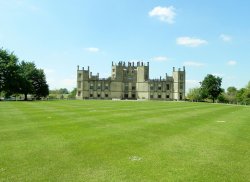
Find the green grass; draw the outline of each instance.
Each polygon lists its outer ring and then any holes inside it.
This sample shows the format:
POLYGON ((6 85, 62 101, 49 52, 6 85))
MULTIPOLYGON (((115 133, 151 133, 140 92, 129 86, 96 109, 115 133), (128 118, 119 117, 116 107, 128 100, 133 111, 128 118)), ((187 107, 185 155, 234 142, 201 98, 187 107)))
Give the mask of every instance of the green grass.
POLYGON ((43 101, 39 102, 0 102, 0 181, 105 181, 109 182, 114 181, 158 181, 250 181, 250 107, 243 106, 197 103, 140 101, 136 102, 130 101, 43 101))

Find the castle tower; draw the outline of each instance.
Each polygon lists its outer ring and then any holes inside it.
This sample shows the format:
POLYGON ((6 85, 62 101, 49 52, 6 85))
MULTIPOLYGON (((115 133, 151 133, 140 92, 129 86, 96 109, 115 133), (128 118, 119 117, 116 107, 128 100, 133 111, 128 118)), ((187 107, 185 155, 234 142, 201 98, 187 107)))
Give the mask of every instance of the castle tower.
POLYGON ((174 86, 173 95, 173 99, 176 100, 184 100, 185 98, 185 68, 184 66, 182 71, 180 68, 177 71, 174 66, 173 68, 173 81, 174 79, 173 88, 174 86))
POLYGON ((82 99, 86 96, 84 95, 88 95, 88 88, 89 86, 88 85, 90 71, 89 73, 89 66, 87 70, 84 70, 84 66, 81 71, 79 68, 79 66, 77 66, 77 89, 76 98, 78 99, 82 99), (85 89, 85 93, 84 91, 85 89))
POLYGON ((143 61, 142 63, 138 62, 137 65, 137 81, 138 83, 148 81, 149 77, 149 63, 148 61, 147 65, 144 65, 143 61))
POLYGON ((112 74, 111 79, 114 80, 119 81, 123 81, 123 76, 125 75, 123 75, 125 67, 125 64, 123 62, 119 62, 117 66, 115 63, 115 66, 112 62, 112 74))
POLYGON ((142 61, 142 63, 138 62, 137 65, 137 85, 136 83, 137 97, 139 99, 149 99, 149 82, 148 84, 149 76, 149 61, 146 66, 142 61))

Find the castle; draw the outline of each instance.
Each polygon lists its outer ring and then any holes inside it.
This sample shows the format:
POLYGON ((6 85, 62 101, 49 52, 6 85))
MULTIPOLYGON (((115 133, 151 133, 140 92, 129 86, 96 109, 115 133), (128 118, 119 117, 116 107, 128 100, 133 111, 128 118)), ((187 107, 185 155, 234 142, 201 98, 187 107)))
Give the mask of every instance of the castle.
POLYGON ((149 79, 149 61, 146 65, 142 62, 136 62, 136 66, 134 62, 128 62, 127 64, 124 62, 119 62, 116 64, 112 63, 111 77, 105 78, 99 78, 99 73, 93 76, 89 69, 82 68, 82 70, 77 67, 77 91, 76 98, 79 99, 137 99, 160 100, 185 100, 185 66, 182 71, 180 68, 177 71, 173 66, 173 72, 171 77, 166 74, 165 78, 153 79, 149 79))

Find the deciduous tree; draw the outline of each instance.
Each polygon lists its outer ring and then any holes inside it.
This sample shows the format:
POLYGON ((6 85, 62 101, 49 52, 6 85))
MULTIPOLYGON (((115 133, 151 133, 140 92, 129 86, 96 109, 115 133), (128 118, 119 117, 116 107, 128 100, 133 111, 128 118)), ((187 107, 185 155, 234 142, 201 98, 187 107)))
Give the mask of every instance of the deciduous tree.
POLYGON ((13 54, 15 53, 10 53, 6 50, 0 49, 0 92, 4 92, 6 96, 11 96, 9 95, 15 94, 19 92, 19 83, 20 85, 19 78, 19 73, 18 75, 19 70, 18 63, 18 58, 13 54))
POLYGON ((201 89, 199 88, 194 88, 190 89, 188 94, 187 95, 188 99, 190 99, 192 101, 196 101, 197 102, 202 100, 201 89))
POLYGON ((208 98, 213 100, 214 103, 215 99, 217 99, 220 94, 221 92, 222 94, 223 89, 221 88, 222 78, 214 76, 215 75, 208 74, 204 79, 201 84, 201 91, 203 98, 208 98))

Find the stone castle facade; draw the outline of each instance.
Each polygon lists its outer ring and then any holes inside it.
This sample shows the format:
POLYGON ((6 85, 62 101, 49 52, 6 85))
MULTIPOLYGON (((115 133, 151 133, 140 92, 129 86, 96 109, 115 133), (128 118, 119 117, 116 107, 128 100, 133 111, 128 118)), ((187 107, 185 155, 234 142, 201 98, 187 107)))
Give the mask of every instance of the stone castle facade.
POLYGON ((149 63, 145 64, 142 62, 137 62, 136 64, 133 62, 128 62, 127 64, 124 62, 118 62, 118 64, 112 64, 111 77, 105 78, 99 78, 99 73, 93 76, 89 69, 81 69, 77 68, 77 93, 76 98, 79 99, 137 99, 160 100, 185 100, 185 66, 182 70, 173 68, 172 76, 168 76, 167 73, 164 78, 154 79, 149 79, 149 63))

